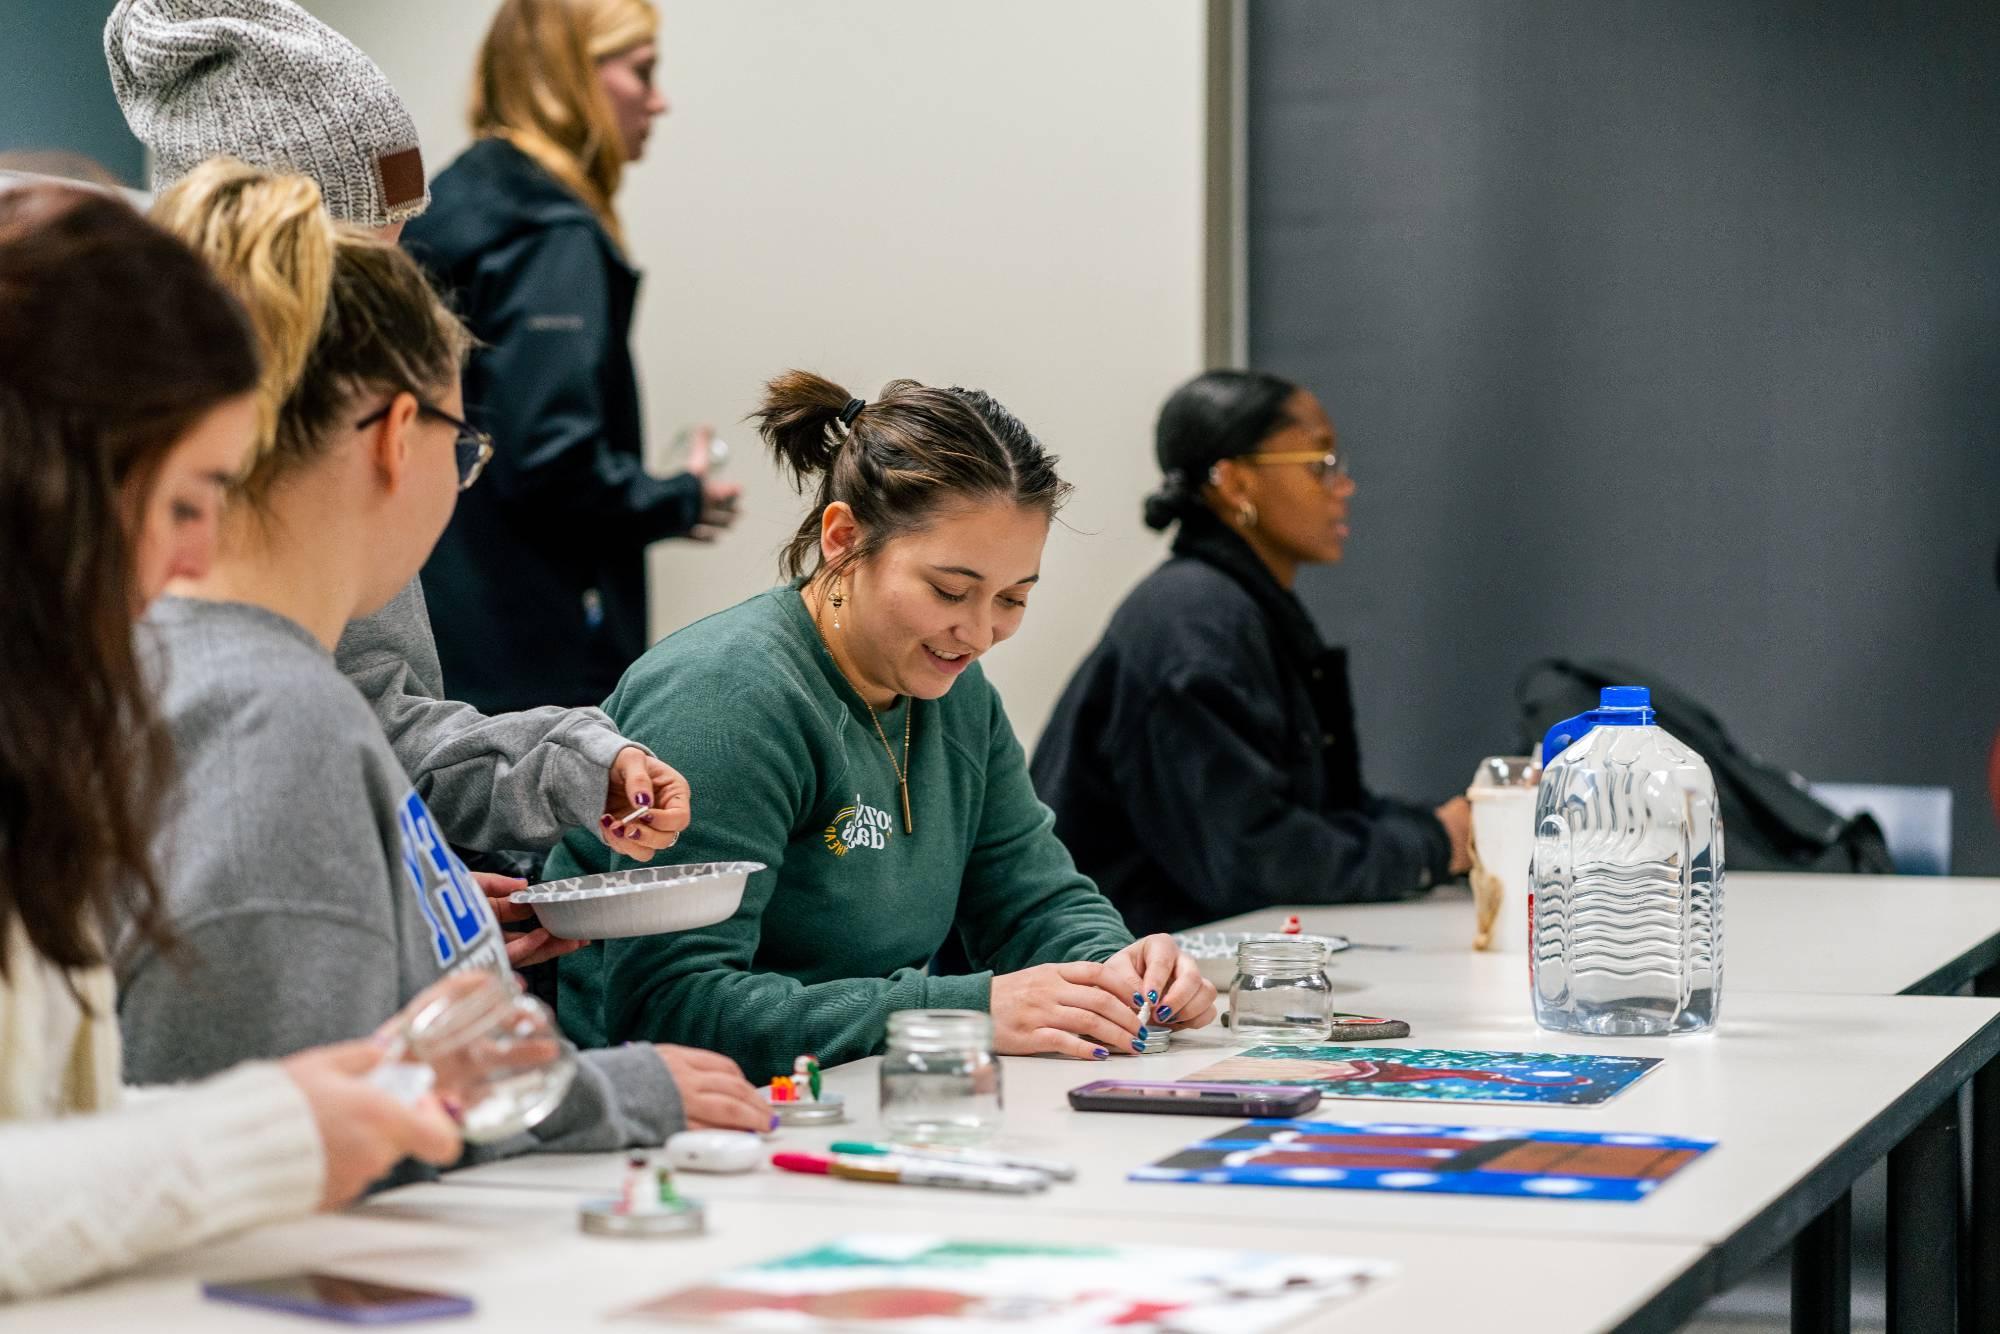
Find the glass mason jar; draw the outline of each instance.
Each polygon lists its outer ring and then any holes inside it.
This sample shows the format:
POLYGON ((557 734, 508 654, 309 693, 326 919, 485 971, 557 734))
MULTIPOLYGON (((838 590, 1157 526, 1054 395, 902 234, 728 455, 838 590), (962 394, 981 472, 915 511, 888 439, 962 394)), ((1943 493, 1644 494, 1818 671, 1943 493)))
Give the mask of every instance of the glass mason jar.
POLYGON ((887 1046, 879 1071, 880 1115, 890 1140, 905 1143, 968 1143, 984 1139, 999 1127, 1002 1115, 1001 1066, 993 1051, 992 1020, 988 1013, 965 1010, 911 1010, 892 1013, 888 1019, 887 1046))
POLYGON ((1273 937, 1241 941, 1237 951, 1237 973, 1230 986, 1230 1025, 1235 1040, 1250 1044, 1311 1044, 1328 1041, 1332 1030, 1332 991, 1325 971, 1327 952, 1323 942, 1273 937))
POLYGON ((475 967, 448 976, 390 1027, 387 1066, 406 1062, 428 1066, 435 1075, 434 1091, 458 1107, 461 1130, 467 1142, 486 1143, 516 1135, 539 1123, 561 1103, 576 1075, 576 1059, 563 1044, 553 1014, 536 998, 522 993, 518 979, 475 967))

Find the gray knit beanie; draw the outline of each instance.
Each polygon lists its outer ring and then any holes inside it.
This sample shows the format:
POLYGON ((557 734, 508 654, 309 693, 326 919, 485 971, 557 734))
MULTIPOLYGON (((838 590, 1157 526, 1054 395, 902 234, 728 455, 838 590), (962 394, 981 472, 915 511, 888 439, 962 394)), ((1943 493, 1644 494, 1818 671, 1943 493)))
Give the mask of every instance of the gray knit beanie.
POLYGON ((414 121, 379 68, 353 44, 289 0, 119 0, 106 25, 104 41, 113 86, 130 128, 154 151, 154 189, 163 189, 209 158, 227 154, 259 167, 299 172, 317 181, 329 212, 339 221, 379 228, 420 214, 430 201, 414 121))

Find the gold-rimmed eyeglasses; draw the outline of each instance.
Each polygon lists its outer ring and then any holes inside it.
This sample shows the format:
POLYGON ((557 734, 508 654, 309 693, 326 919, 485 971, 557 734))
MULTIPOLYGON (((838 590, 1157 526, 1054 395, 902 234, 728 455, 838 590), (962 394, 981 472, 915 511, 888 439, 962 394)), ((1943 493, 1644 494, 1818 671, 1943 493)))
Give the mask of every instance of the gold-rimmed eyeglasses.
POLYGON ((1240 456, 1232 461, 1242 465, 1257 467, 1305 464, 1316 481, 1329 490, 1333 489, 1341 478, 1350 476, 1347 454, 1337 451, 1300 450, 1265 453, 1240 456))

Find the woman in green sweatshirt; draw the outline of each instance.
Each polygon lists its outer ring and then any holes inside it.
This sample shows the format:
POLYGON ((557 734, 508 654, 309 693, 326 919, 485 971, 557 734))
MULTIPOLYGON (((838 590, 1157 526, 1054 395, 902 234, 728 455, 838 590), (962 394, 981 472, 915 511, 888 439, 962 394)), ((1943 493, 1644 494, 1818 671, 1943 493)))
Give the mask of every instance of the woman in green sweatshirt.
MULTIPOLYGON (((836 1063, 878 1050, 891 1011, 935 1007, 990 1010, 1001 1053, 1061 1053, 1095 1060, 1134 1049, 1142 997, 1169 1028, 1198 1027, 1213 1019, 1215 990, 1164 934, 1135 942, 1115 910, 1076 869, 1031 787, 1019 742, 977 660, 1020 627, 1052 517, 1069 489, 1032 433, 985 393, 894 381, 870 404, 823 378, 795 370, 770 383, 759 417, 765 441, 815 502, 782 560, 791 581, 681 630, 654 647, 627 672, 605 706, 626 737, 666 745, 702 802, 677 849, 684 861, 761 861, 733 918, 704 930, 599 943, 561 960, 560 1018, 582 1044, 673 1039, 733 1055, 753 1079, 784 1072, 802 1052, 836 1063), (954 929, 977 973, 928 977, 923 967, 954 929)), ((623 866, 598 840, 579 834, 559 844, 546 873, 553 878, 623 866)))

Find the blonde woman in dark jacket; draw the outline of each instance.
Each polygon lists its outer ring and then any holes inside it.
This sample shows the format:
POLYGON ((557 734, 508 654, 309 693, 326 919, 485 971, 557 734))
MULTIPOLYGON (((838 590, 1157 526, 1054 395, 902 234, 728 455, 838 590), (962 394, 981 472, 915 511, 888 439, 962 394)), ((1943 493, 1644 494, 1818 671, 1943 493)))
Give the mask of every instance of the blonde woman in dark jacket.
POLYGON ((445 673, 466 699, 491 712, 547 703, 588 706, 603 700, 648 644, 644 550, 665 537, 709 537, 732 521, 738 487, 704 480, 706 435, 696 445, 696 471, 660 479, 643 467, 643 415, 628 337, 640 286, 613 203, 626 163, 637 160, 665 100, 653 86, 657 14, 647 0, 506 0, 478 55, 472 116, 477 141, 433 182, 433 206, 404 230, 404 244, 449 292, 479 344, 464 376, 468 415, 494 437, 496 452, 481 493, 467 498, 422 574, 445 673))

